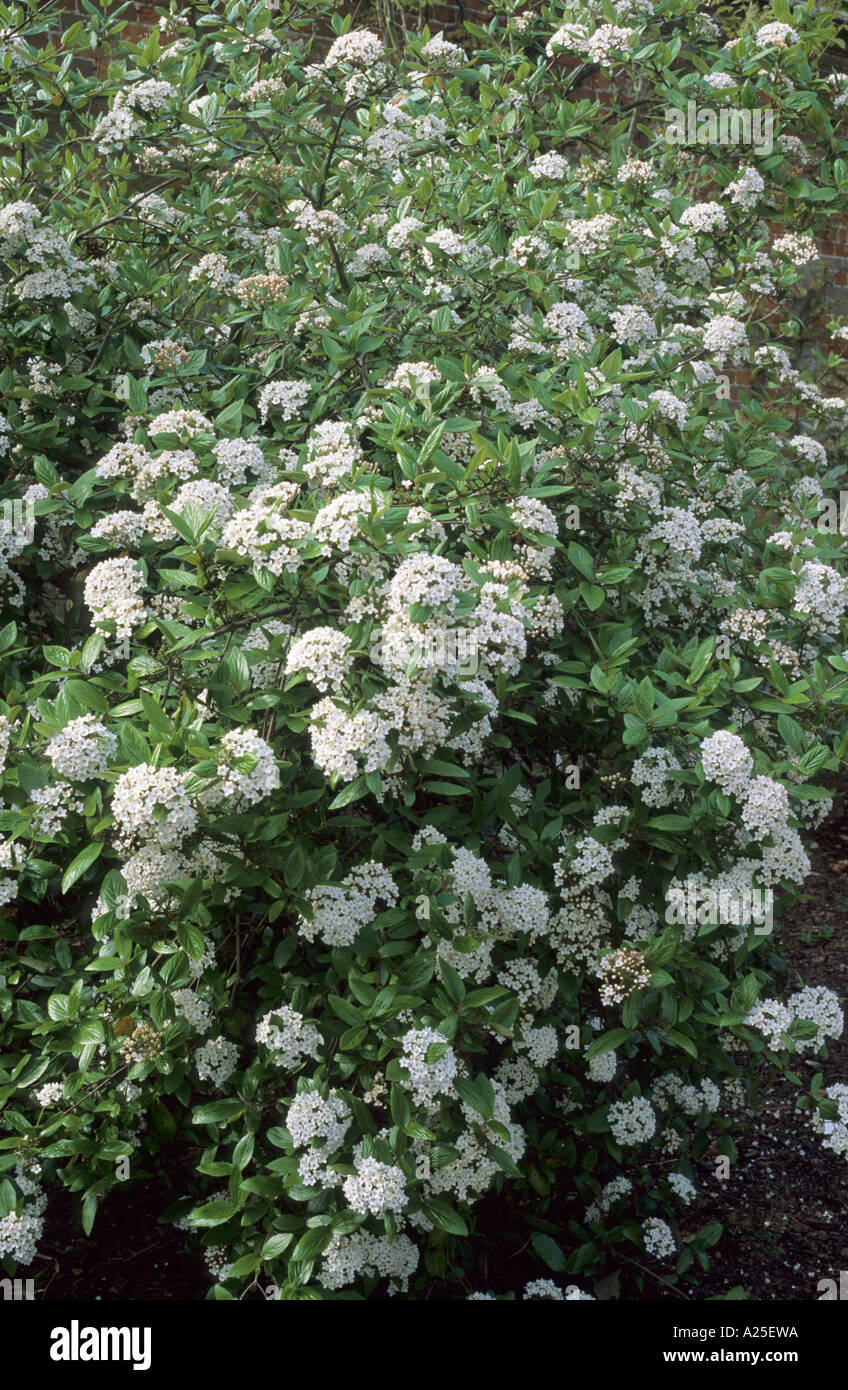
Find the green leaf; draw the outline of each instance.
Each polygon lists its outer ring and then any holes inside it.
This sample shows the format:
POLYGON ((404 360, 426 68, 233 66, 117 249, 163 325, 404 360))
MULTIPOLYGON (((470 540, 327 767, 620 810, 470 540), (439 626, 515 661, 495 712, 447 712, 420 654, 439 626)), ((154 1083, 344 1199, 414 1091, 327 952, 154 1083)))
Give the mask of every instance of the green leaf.
POLYGON ((595 580, 595 567, 590 553, 579 542, 572 542, 568 545, 567 552, 568 558, 571 563, 586 580, 591 581, 595 580))
POLYGON ((333 800, 328 807, 330 811, 339 809, 367 795, 369 791, 365 776, 361 776, 345 787, 333 800))
POLYGON ((269 1236, 262 1247, 260 1254, 262 1261, 270 1261, 282 1253, 294 1240, 293 1233, 285 1232, 269 1236))
POLYGON ((421 1205, 422 1212, 436 1227, 451 1234, 463 1236, 468 1234, 468 1228, 466 1222, 443 1197, 434 1197, 427 1199, 423 1199, 421 1205))
POLYGON ((198 961, 202 958, 205 947, 205 940, 203 932, 194 923, 179 921, 177 925, 177 937, 181 945, 191 959, 198 961))
POLYGON ((189 1214, 188 1220, 191 1225, 201 1228, 208 1228, 223 1224, 237 1214, 239 1208, 237 1204, 231 1201, 215 1200, 197 1208, 189 1214))
POLYGON ((306 1231, 297 1244, 292 1254, 292 1260, 313 1260, 324 1251, 332 1239, 333 1232, 330 1226, 319 1226, 306 1231))
POLYGON ((560 1247, 550 1236, 540 1232, 532 1234, 532 1244, 535 1251, 549 1268, 556 1273, 562 1273, 566 1271, 567 1265, 566 1259, 560 1247))
POLYGON ((586 1050, 585 1056, 589 1060, 597 1056, 604 1054, 617 1048, 631 1036, 630 1030, 623 1028, 617 1028, 609 1031, 593 1041, 586 1050))
POLYGON ((81 877, 100 855, 104 847, 103 841, 91 843, 76 855, 63 876, 61 888, 63 893, 67 893, 70 888, 81 877))

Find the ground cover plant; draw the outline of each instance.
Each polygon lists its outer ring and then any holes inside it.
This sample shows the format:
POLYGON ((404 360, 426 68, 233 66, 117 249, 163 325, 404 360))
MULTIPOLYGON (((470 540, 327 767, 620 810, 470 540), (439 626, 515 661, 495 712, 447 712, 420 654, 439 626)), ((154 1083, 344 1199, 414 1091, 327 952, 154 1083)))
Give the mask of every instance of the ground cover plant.
POLYGON ((163 12, 159 30, 134 45, 111 5, 58 36, 50 6, 0 6, 0 169, 2 534, 0 538, 0 835, 0 1254, 6 1273, 31 1272, 53 1190, 70 1189, 93 1242, 99 1207, 116 1187, 179 1171, 183 1189, 163 1213, 208 1260, 211 1298, 589 1298, 612 1277, 628 1297, 697 1285, 722 1226, 693 1219, 699 1163, 734 1163, 734 1115, 778 1076, 792 1080, 810 1129, 840 1166, 848 1152, 848 1087, 827 1080, 827 1044, 843 1031, 839 996, 813 978, 789 994, 779 987, 781 916, 810 873, 805 839, 826 817, 848 744, 846 573, 839 513, 846 362, 836 348, 799 351, 822 304, 821 238, 848 206, 848 79, 827 72, 837 10, 781 1, 729 31, 689 0, 495 7, 490 25, 466 24, 462 45, 433 30, 383 36, 317 6, 236 2, 163 12), (518 1212, 539 1269, 524 1288, 486 1284, 475 1233, 499 1200, 518 1212), (575 90, 594 66, 610 78, 605 107, 575 90))

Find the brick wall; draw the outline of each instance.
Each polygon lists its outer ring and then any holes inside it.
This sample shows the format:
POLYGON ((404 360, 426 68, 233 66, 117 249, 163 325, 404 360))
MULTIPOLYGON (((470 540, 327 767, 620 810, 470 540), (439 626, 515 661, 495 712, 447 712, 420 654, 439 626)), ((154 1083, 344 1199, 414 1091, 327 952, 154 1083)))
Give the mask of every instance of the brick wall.
MULTIPOLYGON (((489 12, 485 0, 437 0, 426 8, 426 19, 431 28, 435 25, 446 30, 460 28, 465 20, 484 22, 489 12)), ((127 27, 126 32, 131 41, 137 41, 158 24, 158 16, 153 4, 140 3, 135 0, 123 5, 117 0, 113 9, 123 8, 127 27)), ((68 24, 89 18, 79 0, 62 0, 62 6, 66 13, 68 24)), ((338 6, 339 12, 355 11, 359 6, 356 0, 339 0, 338 6)))
MULTIPOLYGON (((153 5, 132 2, 125 6, 125 18, 127 22, 127 34, 135 42, 153 28, 158 26, 158 16, 153 5)), ((87 21, 90 17, 85 10, 79 0, 62 0, 62 8, 65 13, 68 26, 80 20, 87 21)), ((117 3, 112 7, 116 10, 122 7, 117 3)))

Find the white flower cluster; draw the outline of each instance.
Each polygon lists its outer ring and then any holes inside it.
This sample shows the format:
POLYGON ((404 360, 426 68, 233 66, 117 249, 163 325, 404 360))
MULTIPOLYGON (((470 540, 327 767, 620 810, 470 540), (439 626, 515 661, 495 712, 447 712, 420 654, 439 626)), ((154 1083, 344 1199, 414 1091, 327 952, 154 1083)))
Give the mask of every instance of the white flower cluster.
POLYGON ((312 481, 327 489, 344 477, 350 477, 364 459, 353 426, 348 422, 337 420, 326 420, 315 426, 309 436, 304 471, 312 481))
POLYGON ((245 482, 248 470, 264 480, 268 468, 261 447, 255 440, 235 438, 218 440, 213 448, 219 480, 229 486, 236 486, 245 482))
POLYGON ((374 65, 382 62, 385 52, 383 42, 379 36, 368 30, 351 30, 333 40, 322 65, 328 69, 341 64, 348 64, 366 71, 370 70, 374 65))
POLYGON ((759 1000, 746 1016, 745 1024, 762 1032, 773 1051, 781 1051, 786 1045, 784 1037, 797 1022, 804 1021, 814 1025, 815 1031, 811 1037, 794 1039, 794 1049, 799 1052, 809 1051, 818 1052, 828 1040, 841 1038, 844 1025, 844 1017, 837 996, 825 986, 807 987, 790 995, 784 1005, 775 999, 766 998, 759 1000))
POLYGON ((287 674, 303 671, 318 690, 325 692, 331 689, 338 690, 343 683, 349 667, 348 655, 351 645, 350 639, 343 632, 327 627, 318 627, 310 630, 295 641, 289 650, 285 669, 287 674))
POLYGON ((619 1144, 629 1147, 635 1146, 653 1137, 656 1129, 656 1115, 649 1101, 643 1097, 633 1097, 632 1099, 613 1102, 608 1108, 607 1117, 613 1137, 619 1144))
POLYGON ((796 611, 806 616, 809 628, 814 633, 835 634, 839 632, 848 604, 845 579, 832 567, 816 561, 807 561, 802 565, 798 578, 794 602, 796 611))
POLYGON ((309 942, 319 938, 325 945, 336 948, 351 945, 361 930, 375 919, 377 901, 381 899, 391 907, 398 901, 398 890, 389 872, 377 861, 368 861, 354 868, 344 883, 319 885, 308 890, 305 896, 311 910, 311 917, 299 916, 298 923, 300 934, 309 942))
POLYGON ((124 93, 119 92, 116 96, 112 108, 99 119, 92 133, 92 142, 99 153, 107 154, 119 151, 141 131, 142 127, 124 93))
POLYGON ((682 212, 679 220, 681 225, 698 234, 720 232, 727 229, 727 216, 720 204, 713 202, 699 202, 692 205, 682 212))
POLYGON ((810 871, 810 861, 804 850, 798 831, 788 825, 789 802, 785 788, 768 777, 751 778, 753 759, 740 736, 723 729, 702 742, 700 752, 705 775, 710 780, 716 781, 726 795, 738 797, 743 803, 742 818, 744 831, 755 836, 769 836, 771 843, 761 844, 762 861, 758 870, 767 885, 784 878, 801 884, 810 871))
POLYGON ((197 409, 174 409, 157 414, 151 421, 147 431, 151 437, 170 435, 175 435, 183 442, 202 435, 214 435, 213 423, 197 409))
POLYGON ((658 1259, 669 1259, 674 1255, 676 1247, 673 1235, 670 1228, 666 1222, 659 1218, 651 1217, 643 1221, 643 1239, 646 1253, 658 1259))
POLYGON ((226 801, 232 809, 242 810, 259 802, 280 786, 280 772, 273 750, 255 731, 238 727, 222 736, 217 767, 219 782, 210 789, 210 802, 226 801))
POLYGON ((72 720, 56 735, 51 738, 44 749, 56 773, 73 781, 84 781, 105 776, 117 749, 118 739, 94 714, 87 714, 72 720))
POLYGON ((756 31, 755 41, 759 48, 773 47, 786 47, 799 42, 799 36, 796 30, 786 23, 780 22, 771 22, 762 26, 756 31))
POLYGON ((387 739, 390 728, 388 722, 373 711, 361 710, 354 714, 348 713, 330 698, 324 698, 313 707, 310 731, 313 758, 318 766, 329 776, 336 775, 346 781, 352 781, 360 772, 379 771, 387 768, 393 757, 387 739))
POLYGON ((64 1087, 62 1082, 48 1082, 35 1092, 35 1098, 39 1105, 46 1107, 59 1102, 64 1098, 64 1087))
POLYGON ((639 788, 643 802, 648 806, 659 807, 671 804, 682 796, 682 787, 668 781, 668 774, 672 771, 681 771, 681 764, 669 751, 660 747, 649 747, 633 765, 631 772, 631 780, 635 786, 639 788))
POLYGON ((720 730, 703 741, 700 747, 700 754, 705 776, 718 784, 725 795, 744 795, 750 781, 753 768, 753 758, 741 738, 728 730, 720 730))
POLYGON ((143 623, 148 613, 141 599, 143 578, 134 561, 127 556, 103 561, 93 567, 86 580, 84 590, 84 602, 93 614, 96 627, 101 628, 107 623, 114 624, 118 638, 130 637, 135 629, 143 623))
POLYGON ((363 1157, 356 1163, 357 1173, 347 1177, 343 1184, 344 1197, 351 1209, 357 1213, 381 1216, 390 1212, 401 1214, 407 1202, 406 1180, 403 1171, 397 1166, 384 1163, 373 1157, 363 1157))
POLYGON ((389 1292, 406 1292, 411 1277, 418 1265, 418 1250, 408 1236, 401 1234, 391 1239, 385 1235, 377 1236, 362 1228, 346 1235, 336 1234, 324 1253, 318 1282, 327 1290, 335 1290, 351 1284, 358 1278, 389 1278, 389 1292))
POLYGON ((259 1021, 256 1028, 256 1041, 267 1047, 275 1064, 286 1070, 294 1070, 307 1056, 317 1059, 322 1036, 316 1026, 306 1022, 302 1015, 285 1004, 266 1013, 259 1021))
POLYGON ((568 164, 564 157, 554 151, 549 151, 535 157, 529 167, 530 174, 536 178, 542 178, 561 179, 565 178, 568 172, 568 164))
POLYGON ((634 993, 650 984, 651 980, 651 972, 639 950, 629 946, 623 946, 604 955, 596 964, 595 968, 600 984, 599 990, 601 1001, 606 1007, 612 1007, 622 1003, 634 993))
POLYGON ((707 1077, 698 1086, 685 1083, 678 1073, 670 1071, 661 1074, 652 1088, 652 1100, 660 1111, 665 1112, 673 1101, 685 1115, 692 1117, 697 1116, 704 1109, 714 1113, 719 1110, 721 1102, 721 1093, 719 1087, 707 1077))
POLYGON ((32 1264, 36 1256, 38 1243, 42 1237, 47 1198, 45 1193, 38 1191, 32 1200, 26 1203, 19 1214, 13 1209, 0 1219, 0 1258, 10 1257, 18 1264, 25 1266, 32 1264))
POLYGON ((613 1205, 622 1200, 634 1190, 632 1180, 620 1174, 605 1184, 595 1201, 586 1208, 586 1222, 600 1221, 602 1216, 608 1213, 613 1205))
POLYGON ((313 535, 320 543, 322 553, 329 556, 334 548, 344 553, 349 550, 352 541, 359 530, 361 518, 368 515, 371 509, 370 494, 358 491, 347 491, 340 494, 320 509, 315 518, 312 529, 313 535))
POLYGON ((590 1080, 601 1083, 607 1083, 614 1078, 617 1068, 617 1060, 615 1051, 612 1049, 600 1054, 588 1060, 587 1065, 587 1074, 590 1080))
POLYGON ((402 1038, 402 1054, 399 1062, 409 1073, 409 1079, 404 1084, 412 1090, 414 1100, 418 1104, 431 1105, 438 1096, 451 1096, 453 1092, 453 1081, 457 1074, 457 1061, 455 1053, 445 1037, 433 1028, 425 1027, 418 1029, 410 1029, 402 1038), (432 1048, 438 1053, 428 1063, 427 1054, 432 1048))
POLYGON ((565 1301, 565 1296, 561 1289, 551 1280, 543 1278, 526 1283, 523 1293, 523 1299, 530 1300, 565 1301))
POLYGON ((210 1011, 209 1005, 193 990, 189 988, 182 988, 173 992, 172 999, 178 1017, 185 1019, 192 1029, 202 1034, 207 1032, 211 1028, 213 1020, 210 1011))
POLYGON ((578 52, 591 62, 602 64, 610 62, 614 54, 628 51, 637 37, 636 30, 610 24, 599 25, 590 33, 585 27, 575 24, 564 24, 555 33, 546 46, 546 51, 549 57, 554 57, 557 49, 565 49, 578 52))
POLYGON ((315 1089, 296 1093, 287 1113, 285 1126, 291 1137, 294 1147, 308 1150, 300 1157, 299 1170, 302 1180, 311 1187, 332 1177, 326 1160, 339 1150, 351 1123, 351 1115, 348 1105, 342 1097, 331 1092, 326 1099, 315 1089))
POLYGON ((238 1047, 222 1035, 208 1040, 194 1052, 195 1067, 201 1081, 209 1081, 216 1087, 222 1087, 235 1070, 238 1062, 238 1047))
POLYGON ((744 799, 741 815, 743 823, 751 836, 757 838, 780 832, 785 828, 790 809, 788 791, 781 784, 766 776, 759 776, 752 779, 745 788, 744 799))
POLYGON ((265 423, 272 410, 278 411, 284 421, 292 420, 300 413, 311 390, 311 382, 304 380, 278 380, 267 383, 261 390, 258 403, 260 418, 265 423))
POLYGON ((691 1180, 684 1174, 680 1172, 671 1172, 667 1180, 671 1189, 681 1202, 687 1205, 697 1198, 697 1190, 691 1180))
POLYGON ((703 331, 702 340, 704 351, 715 356, 720 367, 729 359, 733 363, 742 362, 746 357, 749 345, 747 333, 744 325, 730 315, 718 315, 707 324, 703 331))
POLYGON ((421 49, 421 56, 428 60, 431 64, 450 71, 460 68, 466 61, 466 55, 460 46, 449 41, 445 37, 441 32, 434 35, 421 49))
POLYGON ((614 872, 613 856, 607 846, 587 835, 575 843, 576 854, 572 857, 565 853, 559 861, 554 872, 558 883, 563 882, 568 874, 575 875, 587 886, 600 884, 614 872))
POLYGON ((297 485, 286 482, 275 484, 261 484, 252 490, 248 499, 248 506, 235 512, 226 524, 221 534, 221 547, 233 551, 244 558, 278 576, 287 572, 294 573, 302 563, 298 547, 308 536, 309 524, 287 515, 288 508, 297 492, 297 485))
POLYGON ((184 775, 172 767, 159 768, 143 763, 130 768, 118 778, 114 790, 112 811, 120 834, 128 840, 154 841, 162 847, 177 846, 197 825, 197 814, 186 789, 184 775))
POLYGON ((406 391, 414 391, 418 389, 427 389, 432 382, 439 380, 439 372, 428 362, 403 362, 396 367, 394 371, 383 382, 384 387, 389 390, 394 389, 406 391))

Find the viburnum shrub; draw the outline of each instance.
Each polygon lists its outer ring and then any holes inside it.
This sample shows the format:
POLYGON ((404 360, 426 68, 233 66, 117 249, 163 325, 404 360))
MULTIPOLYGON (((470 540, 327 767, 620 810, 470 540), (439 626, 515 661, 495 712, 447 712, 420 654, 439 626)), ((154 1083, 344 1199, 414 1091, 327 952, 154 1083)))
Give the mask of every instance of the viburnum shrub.
MULTIPOLYGON (((837 509, 846 361, 820 348, 827 222, 848 212, 848 79, 825 70, 837 10, 818 1, 763 12, 729 35, 693 0, 495 7, 489 27, 466 23, 464 46, 426 29, 392 42, 337 17, 322 31, 323 5, 195 4, 137 44, 85 0, 89 17, 60 36, 50 6, 0 7, 2 487, 0 1063, 0 1250, 6 1272, 32 1265, 53 1186, 77 1192, 86 1233, 114 1186, 164 1174, 180 1199, 162 1213, 206 1252, 215 1298, 514 1297, 507 1271, 484 1275, 476 1233, 502 1226, 565 1281, 531 1280, 524 1297, 588 1297, 600 1277, 618 1272, 632 1294, 695 1278, 721 1228, 697 1221, 698 1170, 733 1155, 734 1113, 776 1076, 841 1033, 839 1000, 815 981, 783 998, 780 916, 810 870, 804 835, 823 821, 848 742, 846 576, 837 509), (580 84, 596 69, 607 79, 602 102, 580 84)), ((847 1091, 817 1075, 801 1099, 834 1155, 848 1152, 847 1091)))

